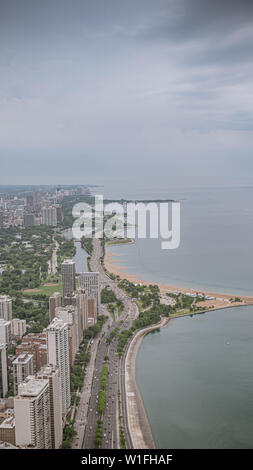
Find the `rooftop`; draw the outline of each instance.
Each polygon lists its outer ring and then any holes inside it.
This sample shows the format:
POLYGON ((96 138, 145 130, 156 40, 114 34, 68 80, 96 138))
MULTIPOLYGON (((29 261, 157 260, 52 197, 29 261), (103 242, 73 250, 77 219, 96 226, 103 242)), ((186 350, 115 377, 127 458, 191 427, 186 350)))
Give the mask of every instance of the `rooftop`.
POLYGON ((18 390, 18 396, 15 398, 30 397, 34 397, 40 394, 46 386, 48 383, 48 381, 43 379, 38 379, 33 376, 29 376, 19 385, 18 390))

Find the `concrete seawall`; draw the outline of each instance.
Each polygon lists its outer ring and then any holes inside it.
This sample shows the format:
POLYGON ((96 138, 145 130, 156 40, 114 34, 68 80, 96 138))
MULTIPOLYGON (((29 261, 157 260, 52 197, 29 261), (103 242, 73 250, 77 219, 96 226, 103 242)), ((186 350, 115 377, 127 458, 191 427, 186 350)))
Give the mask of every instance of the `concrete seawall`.
POLYGON ((159 323, 138 331, 132 340, 128 348, 125 361, 125 383, 126 403, 128 423, 128 427, 134 449, 152 449, 156 448, 149 422, 146 413, 140 392, 136 382, 136 357, 143 338, 148 333, 153 330, 167 325, 169 318, 163 318, 159 323))

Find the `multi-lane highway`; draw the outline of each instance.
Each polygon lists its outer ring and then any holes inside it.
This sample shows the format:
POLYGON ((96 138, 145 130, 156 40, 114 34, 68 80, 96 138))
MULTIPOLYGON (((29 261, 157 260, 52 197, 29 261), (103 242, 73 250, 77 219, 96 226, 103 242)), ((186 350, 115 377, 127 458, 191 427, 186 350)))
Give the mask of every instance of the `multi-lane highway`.
MULTIPOLYGON (((91 352, 93 359, 91 366, 86 374, 85 382, 80 401, 76 418, 76 427, 77 435, 74 441, 74 448, 95 448, 94 444, 97 422, 99 415, 97 410, 98 400, 98 394, 101 387, 101 377, 103 366, 105 363, 105 355, 109 358, 107 362, 108 370, 108 374, 106 392, 106 404, 102 419, 103 423, 103 435, 101 448, 106 448, 111 449, 120 448, 120 441, 119 416, 121 412, 119 409, 118 392, 120 388, 124 387, 124 377, 123 368, 120 367, 120 363, 117 351, 117 335, 108 344, 108 339, 115 328, 124 329, 129 328, 134 320, 138 315, 138 311, 137 307, 123 291, 118 287, 117 282, 113 281, 106 275, 100 262, 101 252, 101 247, 99 239, 94 239, 94 248, 90 263, 92 271, 100 273, 100 280, 102 285, 108 285, 113 291, 118 299, 122 300, 124 307, 123 311, 120 317, 116 315, 114 320, 110 319, 104 326, 102 331, 94 342, 94 346, 91 352)), ((127 447, 131 447, 131 443, 127 430, 126 408, 124 404, 124 397, 121 397, 122 401, 123 421, 124 430, 127 443, 127 447)), ((102 309, 106 308, 102 305, 102 309)))

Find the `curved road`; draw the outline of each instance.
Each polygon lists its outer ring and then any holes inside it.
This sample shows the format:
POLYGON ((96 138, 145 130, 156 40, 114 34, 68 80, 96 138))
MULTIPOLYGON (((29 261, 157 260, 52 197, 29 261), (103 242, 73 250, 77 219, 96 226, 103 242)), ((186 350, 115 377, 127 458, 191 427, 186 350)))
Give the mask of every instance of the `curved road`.
MULTIPOLYGON (((105 357, 108 356, 108 375, 106 393, 106 407, 102 418, 103 422, 103 436, 101 448, 110 449, 120 448, 119 414, 122 414, 122 424, 126 440, 127 449, 132 447, 130 438, 127 427, 126 409, 124 396, 125 392, 124 385, 124 368, 121 367, 117 351, 118 339, 116 335, 109 344, 108 339, 115 328, 119 328, 121 330, 130 328, 132 323, 138 316, 138 309, 135 303, 118 287, 117 282, 112 280, 106 275, 100 262, 100 258, 102 255, 101 245, 99 239, 93 239, 93 254, 90 261, 90 265, 93 272, 100 272, 100 286, 109 286, 115 294, 118 299, 122 300, 124 307, 120 317, 115 316, 115 320, 109 319, 104 326, 102 331, 91 346, 91 361, 87 369, 80 401, 78 408, 75 427, 77 434, 73 442, 73 448, 82 448, 91 449, 95 447, 94 442, 98 416, 97 408, 98 394, 100 389, 101 375, 105 357), (119 386, 121 390, 122 412, 119 408, 118 396, 119 386)), ((101 307, 101 313, 105 313, 103 304, 101 307)))

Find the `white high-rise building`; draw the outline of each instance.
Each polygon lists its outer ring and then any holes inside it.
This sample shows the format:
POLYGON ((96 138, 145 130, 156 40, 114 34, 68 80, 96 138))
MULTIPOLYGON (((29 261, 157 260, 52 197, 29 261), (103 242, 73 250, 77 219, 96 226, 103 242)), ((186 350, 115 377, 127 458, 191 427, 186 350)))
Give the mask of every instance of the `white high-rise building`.
POLYGON ((11 340, 11 322, 3 319, 0 319, 0 343, 5 344, 10 344, 11 340))
POLYGON ((21 338, 25 335, 26 331, 26 320, 16 319, 16 318, 12 320, 11 329, 12 336, 16 337, 21 338))
POLYGON ((33 354, 21 353, 13 362, 13 370, 14 390, 14 394, 17 395, 18 393, 18 388, 19 384, 23 382, 26 378, 26 377, 31 376, 34 374, 34 359, 33 354))
POLYGON ((83 334, 84 330, 88 328, 88 296, 85 291, 86 290, 79 288, 77 289, 76 298, 76 303, 78 316, 79 326, 79 345, 83 338, 83 334))
POLYGON ((39 449, 49 449, 52 447, 51 438, 50 413, 50 405, 49 382, 48 380, 38 379, 33 376, 29 376, 18 386, 18 395, 14 399, 15 427, 16 446, 32 446, 39 449))
POLYGON ((0 344, 0 398, 4 398, 8 390, 8 364, 7 359, 8 361, 7 354, 7 349, 6 344, 0 344))
POLYGON ((97 272, 85 272, 80 274, 79 279, 79 287, 85 290, 85 291, 88 295, 89 296, 93 294, 96 298, 97 306, 98 311, 99 311, 100 305, 100 290, 99 273, 97 272))
POLYGON ((75 290, 75 262, 71 259, 65 259, 62 264, 62 282, 63 302, 65 306, 65 302, 64 300, 65 296, 71 295, 75 290))
POLYGON ((4 319, 8 321, 11 321, 12 319, 12 300, 9 296, 5 295, 1 295, 0 298, 0 319, 4 319))
POLYGON ((76 353, 79 347, 79 339, 78 322, 78 318, 77 307, 72 305, 68 305, 70 306, 60 307, 56 308, 55 312, 55 316, 63 321, 63 322, 68 324, 69 349, 70 357, 70 367, 74 362, 76 353))
POLYGON ((52 226, 56 226, 57 224, 57 211, 55 207, 51 206, 47 207, 42 208, 41 217, 42 215, 42 224, 45 225, 52 226))
POLYGON ((70 385, 70 376, 69 353, 69 346, 68 329, 68 325, 58 318, 54 318, 53 320, 47 328, 47 339, 48 361, 49 364, 57 366, 59 369, 61 379, 62 405, 62 413, 65 414, 69 407, 71 402, 70 385))
POLYGON ((50 416, 51 430, 51 440, 53 449, 59 449, 62 443, 63 433, 62 407, 61 392, 61 379, 58 367, 49 365, 45 365, 37 374, 37 378, 43 379, 47 379, 49 382, 50 416))

